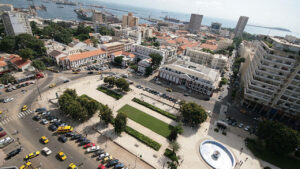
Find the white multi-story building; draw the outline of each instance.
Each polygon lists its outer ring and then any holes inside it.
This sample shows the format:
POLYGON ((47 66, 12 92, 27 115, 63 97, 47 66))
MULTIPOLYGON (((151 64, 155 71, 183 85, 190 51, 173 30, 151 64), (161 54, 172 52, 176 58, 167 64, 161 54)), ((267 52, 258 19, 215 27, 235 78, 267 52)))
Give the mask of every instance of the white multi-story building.
POLYGON ((239 51, 240 55, 247 59, 241 68, 241 74, 244 91, 243 92, 245 101, 249 106, 254 104, 257 112, 264 112, 275 117, 275 115, 284 115, 280 117, 295 117, 299 119, 300 115, 300 46, 289 42, 282 38, 265 37, 264 40, 255 42, 247 45, 246 42, 243 42, 239 51))
POLYGON ((163 58, 162 63, 163 65, 165 61, 173 60, 176 55, 176 53, 177 49, 173 47, 169 47, 163 48, 160 47, 146 46, 134 44, 132 47, 131 52, 134 53, 137 57, 141 59, 141 60, 146 58, 150 58, 150 56, 148 56, 152 53, 155 53, 160 54, 163 58))
POLYGON ((99 49, 97 50, 89 51, 71 55, 63 57, 59 59, 59 65, 60 65, 62 69, 71 69, 80 67, 80 66, 92 63, 95 61, 98 61, 107 62, 107 52, 103 50, 99 49))
POLYGON ((218 54, 213 54, 205 52, 202 51, 198 49, 194 49, 188 48, 185 53, 185 55, 190 57, 190 61, 196 63, 204 65, 210 68, 217 69, 221 70, 227 65, 228 59, 226 56, 218 54))
POLYGON ((159 69, 159 78, 169 81, 177 85, 181 85, 194 92, 198 92, 209 96, 213 96, 212 95, 214 91, 218 86, 220 79, 221 79, 220 74, 218 71, 204 66, 189 62, 185 62, 179 63, 164 65, 159 69))
POLYGON ((4 12, 2 15, 2 19, 5 29, 7 35, 15 36, 24 33, 33 35, 32 34, 32 32, 31 27, 26 14, 18 12, 7 11, 9 12, 4 12))

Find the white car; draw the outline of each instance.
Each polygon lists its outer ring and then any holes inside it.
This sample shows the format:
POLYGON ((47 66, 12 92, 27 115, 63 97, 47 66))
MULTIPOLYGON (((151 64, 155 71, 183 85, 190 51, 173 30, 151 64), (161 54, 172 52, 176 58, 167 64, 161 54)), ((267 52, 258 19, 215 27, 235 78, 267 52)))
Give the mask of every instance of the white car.
POLYGON ((0 140, 0 148, 4 147, 9 144, 13 142, 14 140, 14 139, 8 136, 8 137, 5 138, 0 140))
POLYGON ((99 156, 99 160, 103 160, 102 159, 109 156, 109 153, 104 153, 99 156))
POLYGON ((44 147, 42 150, 42 152, 44 152, 47 156, 51 154, 52 152, 48 147, 44 147))
POLYGON ((15 99, 13 98, 8 98, 4 100, 4 104, 5 103, 9 102, 15 99))
POLYGON ((100 149, 100 147, 98 146, 94 146, 87 149, 88 154, 89 153, 92 152, 94 152, 100 149))
POLYGON ((240 128, 242 128, 243 127, 243 123, 241 123, 237 126, 240 128))
POLYGON ((46 119, 42 119, 41 123, 44 125, 48 124, 49 123, 46 119))
POLYGON ((250 128, 250 126, 247 126, 243 129, 246 131, 248 131, 250 128))

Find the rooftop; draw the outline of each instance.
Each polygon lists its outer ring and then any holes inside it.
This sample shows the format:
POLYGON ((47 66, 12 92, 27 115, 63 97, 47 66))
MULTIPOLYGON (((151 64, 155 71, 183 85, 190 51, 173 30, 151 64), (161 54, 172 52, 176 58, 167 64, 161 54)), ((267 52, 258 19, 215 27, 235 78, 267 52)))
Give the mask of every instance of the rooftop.
MULTIPOLYGON (((78 54, 76 54, 68 56, 67 57, 70 61, 74 61, 79 60, 86 58, 90 58, 89 57, 98 55, 106 53, 106 51, 99 49, 97 50, 89 51, 78 54)), ((59 60, 63 60, 62 58, 59 60)))
POLYGON ((119 42, 113 42, 105 44, 102 45, 106 47, 106 48, 115 46, 119 45, 123 45, 123 43, 119 42))

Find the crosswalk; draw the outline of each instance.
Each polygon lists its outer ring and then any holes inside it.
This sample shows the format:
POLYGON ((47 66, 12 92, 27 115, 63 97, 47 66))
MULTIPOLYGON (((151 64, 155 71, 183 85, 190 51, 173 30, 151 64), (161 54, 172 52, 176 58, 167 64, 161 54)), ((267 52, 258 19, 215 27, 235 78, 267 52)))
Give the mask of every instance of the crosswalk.
POLYGON ((18 113, 19 114, 8 117, 4 117, 0 119, 0 125, 5 125, 13 120, 17 119, 21 119, 34 112, 30 110, 26 110, 26 111, 18 113))

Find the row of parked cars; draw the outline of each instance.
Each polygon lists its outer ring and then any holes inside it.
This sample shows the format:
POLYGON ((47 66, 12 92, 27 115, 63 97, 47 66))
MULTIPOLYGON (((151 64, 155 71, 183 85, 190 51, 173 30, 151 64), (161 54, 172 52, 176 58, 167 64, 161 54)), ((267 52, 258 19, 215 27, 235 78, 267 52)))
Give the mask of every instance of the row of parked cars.
POLYGON ((9 84, 5 86, 6 90, 4 91, 9 92, 10 92, 17 89, 28 86, 31 84, 34 84, 36 82, 32 81, 29 81, 25 82, 13 85, 11 84, 9 84))
POLYGON ((8 145, 14 141, 14 139, 12 137, 8 136, 7 135, 7 134, 4 130, 3 132, 3 128, 1 126, 0 128, 0 148, 2 148, 8 145), (5 137, 6 135, 7 137, 5 137))
POLYGON ((108 69, 108 67, 104 65, 98 64, 94 64, 96 65, 90 65, 85 68, 86 70, 90 70, 103 71, 108 69))
POLYGON ((251 133, 255 133, 255 129, 250 127, 249 125, 245 125, 242 123, 238 123, 237 120, 233 119, 235 118, 228 117, 225 121, 226 123, 230 125, 235 127, 242 128, 246 131, 250 132, 251 133))
MULTIPOLYGON (((42 124, 47 125, 45 124, 50 124, 48 128, 50 130, 54 132, 55 130, 59 135, 58 140, 63 143, 65 143, 69 140, 72 140, 78 143, 79 146, 83 146, 87 153, 94 153, 93 157, 97 157, 97 160, 101 160, 101 164, 97 167, 100 169, 104 169, 112 167, 114 167, 114 169, 120 169, 124 168, 124 164, 120 163, 119 160, 115 159, 98 146, 82 135, 75 132, 73 132, 73 128, 55 116, 54 116, 48 111, 44 108, 40 108, 35 111, 39 113, 32 118, 36 121, 40 121, 41 123, 42 124)), ((64 160, 68 157, 67 156, 64 152, 59 152, 57 156, 58 156, 59 159, 64 160)), ((42 143, 47 143, 50 141, 44 136, 40 139, 42 143)))
POLYGON ((165 99, 173 102, 177 104, 181 101, 179 100, 178 100, 170 96, 165 93, 161 93, 153 89, 146 87, 144 88, 144 87, 140 85, 136 85, 136 88, 141 89, 143 89, 143 90, 155 95, 159 96, 165 99))

